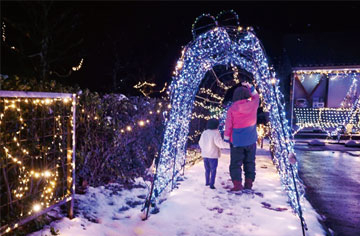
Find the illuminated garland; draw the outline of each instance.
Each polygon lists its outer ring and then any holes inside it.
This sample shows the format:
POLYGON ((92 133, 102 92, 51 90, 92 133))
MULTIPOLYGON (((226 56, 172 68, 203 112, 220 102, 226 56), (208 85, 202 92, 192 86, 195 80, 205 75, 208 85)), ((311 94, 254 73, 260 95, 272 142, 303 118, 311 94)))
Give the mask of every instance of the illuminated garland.
MULTIPOLYGON (((59 174, 58 170, 60 166, 58 164, 50 169, 35 169, 26 165, 25 158, 31 156, 36 160, 41 159, 46 160, 50 157, 48 151, 53 149, 51 147, 57 146, 60 153, 65 152, 61 145, 62 141, 62 124, 60 115, 54 117, 54 127, 56 131, 52 137, 51 146, 41 146, 44 153, 40 155, 32 153, 25 147, 21 144, 22 140, 21 133, 29 127, 22 114, 21 104, 28 105, 47 107, 51 113, 53 112, 50 106, 60 103, 71 105, 71 115, 69 115, 70 127, 72 133, 73 121, 73 110, 75 106, 75 102, 70 98, 27 98, 7 97, 3 98, 3 110, 0 114, 0 125, 2 125, 4 117, 9 113, 17 115, 17 121, 12 121, 19 124, 17 131, 11 132, 15 135, 11 138, 12 142, 4 142, 2 148, 5 154, 4 159, 4 163, 12 163, 17 166, 19 172, 18 177, 19 178, 18 185, 11 189, 12 199, 22 200, 28 197, 27 193, 30 189, 29 185, 32 179, 39 181, 43 181, 42 188, 38 199, 34 199, 31 208, 23 207, 19 216, 19 218, 32 215, 37 212, 65 199, 69 202, 72 198, 71 195, 74 190, 71 186, 73 184, 72 173, 75 168, 73 158, 73 150, 67 150, 66 157, 70 164, 68 168, 69 174, 66 180, 68 188, 62 197, 54 197, 54 192, 58 183, 59 178, 59 174)), ((17 223, 6 228, 4 232, 9 232, 20 225, 17 223)), ((61 162, 60 154, 57 158, 57 163, 61 162)), ((70 147, 74 145, 74 140, 70 147)), ((67 135, 73 136, 71 133, 67 135)))
POLYGON ((217 106, 214 106, 210 104, 211 105, 207 105, 199 101, 194 100, 196 101, 194 101, 194 106, 201 107, 207 110, 214 109, 215 109, 221 110, 222 109, 217 106))
POLYGON ((352 101, 353 99, 351 98, 355 98, 357 94, 358 80, 354 75, 352 82, 352 83, 344 99, 341 103, 341 107, 344 108, 348 108, 352 107, 355 101, 356 100, 352 101))
POLYGON ((145 92, 147 91, 142 87, 148 86, 146 87, 154 87, 157 85, 154 83, 150 83, 146 81, 142 83, 140 82, 137 84, 133 86, 133 88, 138 89, 145 97, 149 97, 150 94, 155 92, 164 93, 162 92, 166 91, 167 87, 167 83, 165 83, 163 88, 159 91, 155 91, 151 90, 149 92, 145 92))
POLYGON ((6 26, 4 22, 2 22, 2 40, 4 43, 6 39, 6 35, 5 30, 6 26))
POLYGON ((235 84, 239 84, 240 82, 239 78, 238 80, 239 71, 238 73, 238 68, 236 66, 232 66, 232 69, 234 73, 233 74, 233 82, 234 80, 235 84))
MULTIPOLYGON (((204 93, 210 96, 211 97, 216 98, 221 101, 215 105, 214 106, 214 102, 210 102, 210 100, 201 97, 197 95, 196 94, 196 98, 200 98, 204 101, 209 103, 211 105, 206 105, 202 102, 196 101, 195 99, 194 104, 194 106, 199 107, 201 107, 207 110, 211 115, 207 116, 194 114, 192 115, 192 119, 201 119, 208 120, 213 118, 220 119, 219 122, 219 128, 222 133, 224 132, 225 126, 225 120, 227 111, 231 104, 231 102, 226 104, 225 109, 225 111, 222 104, 224 99, 223 95, 214 94, 211 89, 200 88, 199 91, 200 93, 204 93)), ((236 85, 240 83, 240 81, 238 77, 239 75, 238 68, 235 66, 231 64, 231 66, 233 73, 233 78, 232 82, 233 86, 236 85)), ((217 77, 213 69, 211 68, 212 71, 216 80, 218 87, 224 90, 224 92, 225 92, 232 87, 232 86, 228 86, 221 82, 217 77)), ((193 141, 196 136, 192 135, 188 137, 193 141)), ((201 132, 198 130, 194 131, 197 132, 201 132)))
POLYGON ((222 18, 225 14, 229 14, 229 13, 233 15, 234 18, 232 19, 235 19, 235 27, 238 27, 239 25, 239 18, 238 14, 233 10, 232 9, 228 10, 224 10, 219 13, 216 17, 217 22, 218 21, 221 20, 221 16, 222 18))
MULTIPOLYGON (((169 88, 172 108, 167 121, 154 184, 154 190, 151 196, 154 201, 164 192, 171 191, 174 187, 185 159, 186 147, 193 105, 198 88, 206 72, 216 65, 237 65, 253 75, 258 89, 264 100, 265 108, 270 111, 270 124, 271 150, 274 156, 274 162, 279 172, 282 183, 289 196, 289 201, 295 212, 299 214, 300 206, 297 202, 291 167, 287 156, 294 153, 294 143, 292 139, 288 122, 285 117, 285 104, 283 96, 279 89, 278 82, 270 73, 267 60, 260 42, 252 32, 250 27, 246 32, 241 27, 237 29, 231 28, 216 27, 200 35, 185 47, 175 69, 173 80, 169 88), (231 32, 232 38, 228 37, 231 32), (249 55, 244 57, 241 55, 249 55)), ((301 198, 304 194, 304 188, 297 174, 297 163, 294 167, 294 175, 301 198)))
POLYGON ((165 82, 164 87, 158 92, 160 93, 164 93, 162 92, 166 91, 167 87, 167 82, 165 82))
POLYGON ((79 71, 82 67, 84 59, 82 58, 78 66, 74 67, 72 67, 72 70, 75 71, 79 71))
POLYGON ((213 98, 217 99, 218 100, 220 101, 218 102, 222 102, 224 98, 220 96, 217 94, 211 93, 213 92, 209 89, 201 88, 199 89, 199 93, 206 94, 213 98))
POLYGON ((310 75, 311 74, 315 74, 332 75, 351 74, 357 73, 355 74, 360 74, 360 68, 346 68, 344 69, 317 69, 301 70, 297 70, 292 73, 294 73, 298 75, 306 74, 310 75))
POLYGON ((214 24, 214 25, 218 26, 216 18, 209 14, 205 14, 205 13, 196 18, 192 26, 192 27, 191 31, 194 39, 197 37, 196 32, 196 26, 199 21, 204 18, 208 18, 212 20, 213 20, 214 24))

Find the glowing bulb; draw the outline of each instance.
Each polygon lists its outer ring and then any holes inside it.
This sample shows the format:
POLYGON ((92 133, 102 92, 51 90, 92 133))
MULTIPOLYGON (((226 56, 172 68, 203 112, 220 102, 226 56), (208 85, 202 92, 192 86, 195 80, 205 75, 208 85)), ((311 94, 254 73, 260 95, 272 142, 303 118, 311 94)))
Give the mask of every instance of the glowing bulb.
POLYGON ((180 70, 183 66, 183 62, 184 61, 180 60, 177 62, 176 69, 176 70, 180 70))
POLYGON ((140 120, 138 124, 140 125, 138 126, 142 126, 141 127, 145 125, 145 122, 141 120, 141 122, 140 120))
POLYGON ((271 84, 274 85, 276 84, 276 78, 272 78, 271 80, 271 84))
POLYGON ((40 211, 41 209, 41 205, 40 204, 36 204, 33 206, 33 210, 36 212, 40 211))
POLYGON ((127 126, 126 129, 127 131, 131 131, 132 130, 131 126, 127 126))

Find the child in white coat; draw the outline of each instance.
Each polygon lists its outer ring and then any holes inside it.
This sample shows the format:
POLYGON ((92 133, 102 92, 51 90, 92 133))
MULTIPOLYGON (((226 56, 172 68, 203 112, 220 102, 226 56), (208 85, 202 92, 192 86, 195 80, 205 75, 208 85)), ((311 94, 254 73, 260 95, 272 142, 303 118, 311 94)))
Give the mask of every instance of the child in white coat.
POLYGON ((216 171, 218 163, 218 159, 221 154, 220 149, 225 148, 229 149, 230 147, 229 143, 223 141, 223 140, 218 129, 219 123, 218 119, 210 119, 207 123, 206 130, 202 133, 199 141, 199 145, 201 149, 201 154, 203 158, 204 162, 205 172, 205 178, 206 186, 210 186, 211 189, 215 189, 215 183, 216 171))

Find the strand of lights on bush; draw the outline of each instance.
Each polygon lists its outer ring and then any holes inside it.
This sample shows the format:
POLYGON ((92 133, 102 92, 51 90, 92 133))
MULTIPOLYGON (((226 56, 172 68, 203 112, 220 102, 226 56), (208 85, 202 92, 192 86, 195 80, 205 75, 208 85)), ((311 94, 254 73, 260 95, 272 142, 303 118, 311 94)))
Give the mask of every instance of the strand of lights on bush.
MULTIPOLYGON (((288 155, 294 153, 294 145, 285 115, 284 102, 279 102, 283 97, 279 89, 277 80, 271 80, 268 64, 261 45, 256 36, 250 31, 244 31, 240 26, 237 30, 218 27, 216 27, 199 36, 185 47, 175 69, 173 80, 170 86, 170 95, 172 107, 166 126, 163 143, 160 154, 159 164, 157 170, 157 177, 154 182, 154 189, 152 198, 156 200, 163 192, 171 191, 175 183, 185 157, 186 150, 185 146, 189 129, 189 122, 191 118, 191 113, 196 93, 202 79, 209 68, 219 64, 224 65, 237 65, 251 73, 255 79, 258 88, 263 97, 267 110, 271 110, 270 117, 271 124, 270 125, 271 145, 274 156, 274 162, 279 172, 282 184, 287 192, 289 197, 289 201, 295 212, 299 215, 300 207, 297 201, 294 183, 292 179, 291 167, 288 159, 288 155), (226 30, 229 30, 237 36, 233 42, 226 30), (253 55, 252 61, 239 55, 241 55, 253 55)), ((294 169, 295 180, 302 198, 304 194, 304 188, 299 179, 297 173, 297 163, 294 169)))
POLYGON ((5 22, 2 22, 2 41, 5 42, 6 40, 6 35, 5 31, 6 27, 5 22))
MULTIPOLYGON (((140 119, 132 125, 126 125, 124 128, 120 129, 120 132, 123 133, 128 132, 132 132, 135 127, 136 126, 140 127, 144 127, 149 124, 150 124, 150 120, 149 119, 145 119, 147 120, 140 119)), ((149 111, 147 112, 151 115, 157 115, 161 113, 161 108, 164 107, 167 109, 171 109, 171 104, 165 105, 165 106, 160 102, 157 104, 161 107, 155 111, 149 111)))
MULTIPOLYGON (((56 164, 55 171, 49 169, 43 170, 35 170, 27 167, 14 153, 8 145, 4 144, 3 148, 5 152, 5 157, 18 167, 19 171, 19 185, 16 189, 12 190, 12 193, 16 199, 21 200, 29 189, 30 178, 38 179, 42 179, 45 183, 39 199, 35 201, 30 209, 27 209, 27 215, 30 215, 50 206, 51 203, 59 202, 62 198, 53 199, 54 192, 59 175, 57 170, 60 165, 56 164)), ((20 139, 21 131, 25 129, 27 126, 21 114, 22 114, 21 104, 32 104, 35 106, 48 106, 57 102, 61 102, 72 105, 71 110, 74 109, 75 103, 71 98, 18 98, 4 98, 4 111, 0 115, 0 126, 7 112, 12 111, 18 113, 19 128, 12 139, 16 143, 16 147, 25 155, 30 155, 29 150, 21 146, 20 139)), ((62 125, 60 115, 54 118, 57 125, 56 131, 60 131, 62 125)), ((55 134, 52 138, 52 145, 55 145, 56 140, 62 139, 62 135, 55 134)), ((35 156, 35 159, 43 159, 48 155, 47 150, 52 149, 49 147, 45 147, 45 151, 44 156, 35 156)), ((16 222, 13 226, 6 228, 5 232, 7 233, 19 226, 16 222)), ((67 201, 71 200, 70 191, 68 188, 68 191, 64 197, 67 201)), ((72 150, 68 150, 67 159, 72 158, 72 150)), ((58 142, 59 151, 62 152, 61 142, 58 142)), ((72 119, 74 118, 70 114, 70 122, 72 128, 73 126, 72 119)), ((72 183, 72 177, 68 177, 67 182, 72 183)), ((20 212, 19 218, 24 216, 24 212, 20 212)), ((74 167, 72 162, 70 173, 72 172, 74 167)), ((61 160, 60 156, 57 160, 61 160)))
POLYGON ((80 61, 79 65, 71 68, 73 69, 71 70, 75 71, 79 71, 82 67, 84 59, 82 58, 80 61))

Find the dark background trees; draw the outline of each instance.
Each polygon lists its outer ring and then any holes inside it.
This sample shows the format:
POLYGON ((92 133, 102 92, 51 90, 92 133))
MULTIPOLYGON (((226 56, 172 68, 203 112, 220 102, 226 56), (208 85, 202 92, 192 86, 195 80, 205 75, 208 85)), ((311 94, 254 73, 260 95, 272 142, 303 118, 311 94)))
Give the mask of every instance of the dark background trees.
POLYGON ((5 2, 9 6, 2 9, 2 24, 5 26, 2 30, 3 37, 1 44, 2 53, 1 58, 1 74, 16 75, 21 77, 34 78, 39 81, 44 81, 55 80, 67 82, 63 78, 68 78, 75 70, 84 55, 81 46, 84 40, 81 30, 81 14, 73 8, 68 6, 63 6, 61 2, 49 1, 39 1, 35 2, 23 1, 18 2, 5 2))

